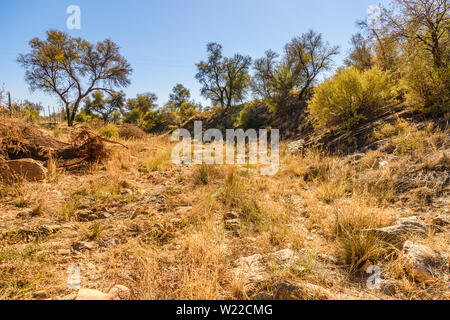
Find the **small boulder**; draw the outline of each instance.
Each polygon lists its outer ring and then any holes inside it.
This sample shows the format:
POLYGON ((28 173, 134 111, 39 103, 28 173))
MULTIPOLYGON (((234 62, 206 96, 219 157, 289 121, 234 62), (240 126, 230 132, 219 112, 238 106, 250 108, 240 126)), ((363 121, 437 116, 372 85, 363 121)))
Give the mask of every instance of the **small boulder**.
POLYGON ((40 163, 32 159, 21 159, 17 160, 12 160, 4 161, 0 166, 0 171, 3 176, 10 176, 12 179, 23 178, 30 181, 41 181, 45 179, 47 175, 47 169, 40 163))
POLYGON ((305 143, 305 140, 301 139, 290 143, 287 147, 287 153, 293 155, 303 151, 305 143))
POLYGON ((286 249, 264 255, 258 254, 246 257, 242 257, 235 262, 234 274, 235 278, 239 279, 243 284, 247 294, 253 294, 270 276, 269 270, 274 267, 279 267, 285 269, 294 269, 300 272, 306 270, 302 265, 303 256, 302 258, 299 253, 290 249, 286 249))
POLYGON ((75 300, 87 300, 91 301, 96 300, 111 300, 108 294, 106 294, 98 290, 92 289, 87 289, 81 288, 78 292, 77 296, 75 300))
POLYGON ((122 285, 116 285, 109 291, 108 296, 110 300, 129 300, 131 295, 130 289, 122 285))
POLYGON ((427 235, 426 225, 423 221, 418 218, 413 216, 414 217, 403 218, 397 221, 398 222, 394 225, 382 228, 372 229, 368 229, 362 230, 362 232, 371 233, 375 234, 384 240, 391 243, 402 243, 408 236, 412 235, 421 236, 423 237, 427 235))
POLYGON ((131 295, 130 291, 127 287, 120 285, 115 285, 107 294, 98 290, 92 289, 80 289, 75 300, 129 300, 131 295))
POLYGON ((416 281, 423 282, 437 278, 449 273, 450 272, 449 265, 449 256, 445 254, 436 251, 428 247, 410 241, 406 241, 403 247, 403 255, 407 265, 407 270, 416 281))
POLYGON ((274 297, 275 300, 330 300, 334 299, 333 294, 328 290, 320 286, 304 282, 299 283, 288 281, 284 281, 277 285, 276 290, 274 297))

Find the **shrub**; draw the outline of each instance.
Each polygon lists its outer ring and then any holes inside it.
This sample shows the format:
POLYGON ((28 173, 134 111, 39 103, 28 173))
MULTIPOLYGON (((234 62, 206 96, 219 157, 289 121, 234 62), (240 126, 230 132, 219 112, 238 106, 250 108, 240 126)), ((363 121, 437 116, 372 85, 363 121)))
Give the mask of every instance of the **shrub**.
POLYGON ((362 121, 369 120, 381 112, 385 106, 396 102, 397 91, 396 86, 389 73, 381 71, 377 66, 364 72, 352 67, 345 69, 341 69, 329 80, 321 84, 315 89, 313 97, 308 103, 308 108, 309 118, 316 128, 331 127, 338 127, 342 129, 351 129, 359 125, 362 121))
POLYGON ((240 112, 238 120, 238 125, 244 129, 257 128, 261 127, 264 124, 265 120, 261 114, 262 109, 257 107, 259 107, 259 101, 254 102, 256 103, 251 103, 245 104, 243 108, 240 112))
POLYGON ((411 63, 402 81, 402 84, 406 90, 406 99, 408 103, 421 111, 425 113, 440 113, 450 111, 450 86, 448 85, 450 82, 450 65, 438 69, 430 66, 428 66, 419 59, 415 59, 411 63))
POLYGON ((103 136, 107 137, 108 138, 118 138, 119 136, 119 131, 117 127, 114 124, 110 123, 105 126, 99 129, 99 133, 103 136))
POLYGON ((130 124, 124 124, 119 127, 119 136, 124 139, 143 139, 146 137, 146 133, 141 129, 134 125, 130 124))

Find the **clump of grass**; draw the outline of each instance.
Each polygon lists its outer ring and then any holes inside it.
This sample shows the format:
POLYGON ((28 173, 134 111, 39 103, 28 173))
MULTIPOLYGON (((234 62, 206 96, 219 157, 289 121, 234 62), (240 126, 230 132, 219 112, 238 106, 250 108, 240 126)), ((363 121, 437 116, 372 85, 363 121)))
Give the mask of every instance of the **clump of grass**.
POLYGON ((88 228, 83 231, 83 239, 86 240, 92 241, 98 238, 99 238, 100 234, 105 230, 99 222, 96 222, 88 228))
POLYGON ((255 224, 260 223, 262 219, 262 212, 257 203, 249 194, 248 187, 243 178, 238 175, 235 167, 229 167, 225 177, 225 181, 220 193, 220 198, 227 210, 237 210, 240 214, 240 219, 244 222, 255 224))
POLYGON ((169 149, 165 149, 163 150, 159 150, 154 156, 149 159, 148 159, 140 166, 139 170, 145 172, 152 172, 159 171, 164 169, 168 166, 170 158, 171 158, 171 150, 169 149))
POLYGON ((68 220, 73 216, 75 212, 78 208, 78 202, 76 198, 71 198, 71 199, 65 202, 61 208, 61 212, 60 214, 64 220, 68 220))
POLYGON ((355 272, 368 261, 373 263, 385 257, 388 252, 386 242, 381 239, 374 234, 369 232, 365 232, 364 229, 376 228, 388 225, 391 221, 390 213, 385 210, 374 208, 369 208, 360 204, 358 199, 352 202, 335 207, 334 215, 335 215, 334 231, 340 250, 344 262, 348 265, 351 272, 355 272))
POLYGON ((16 200, 14 204, 17 208, 26 208, 30 206, 31 204, 31 203, 28 199, 22 198, 17 200, 16 200))
POLYGON ((98 130, 100 134, 100 135, 104 136, 108 138, 119 138, 119 131, 117 127, 113 124, 112 123, 108 123, 108 124, 98 130))
POLYGON ((207 164, 203 164, 199 166, 197 166, 194 170, 193 175, 194 183, 198 185, 207 185, 210 183, 211 175, 210 168, 207 164))
POLYGON ((59 138, 60 137, 64 134, 64 130, 60 127, 56 127, 52 130, 53 132, 53 134, 55 138, 59 138))
POLYGON ((41 216, 46 212, 47 208, 47 200, 45 197, 41 197, 37 202, 37 204, 33 207, 32 211, 32 215, 35 216, 41 216))

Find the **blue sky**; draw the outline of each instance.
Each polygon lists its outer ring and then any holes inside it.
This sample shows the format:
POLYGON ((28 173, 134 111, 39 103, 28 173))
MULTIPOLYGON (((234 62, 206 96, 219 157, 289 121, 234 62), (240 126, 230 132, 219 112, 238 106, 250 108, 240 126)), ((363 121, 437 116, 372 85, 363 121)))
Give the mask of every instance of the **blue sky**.
POLYGON ((121 52, 133 66, 132 84, 124 90, 128 97, 134 97, 137 93, 154 92, 159 96, 159 106, 165 103, 172 88, 178 82, 190 89, 194 100, 209 104, 199 95, 200 87, 194 77, 196 72, 195 63, 206 58, 206 44, 213 41, 223 45, 225 56, 238 52, 258 59, 269 48, 281 53, 284 45, 290 40, 311 28, 322 33, 326 41, 341 47, 341 54, 336 60, 337 65, 341 64, 349 48, 349 40, 352 34, 358 31, 354 21, 365 18, 367 7, 378 3, 387 4, 387 0, 193 0, 35 0, 0 0, 0 87, 3 83, 6 90, 10 90, 14 98, 27 99, 36 102, 42 102, 44 106, 57 104, 57 99, 39 92, 31 93, 24 81, 24 71, 15 61, 18 54, 28 52, 28 41, 35 37, 44 37, 47 29, 58 29, 94 42, 110 38, 121 47, 121 52), (66 10, 69 5, 78 5, 81 9, 81 30, 69 30, 66 26, 67 15, 66 10))

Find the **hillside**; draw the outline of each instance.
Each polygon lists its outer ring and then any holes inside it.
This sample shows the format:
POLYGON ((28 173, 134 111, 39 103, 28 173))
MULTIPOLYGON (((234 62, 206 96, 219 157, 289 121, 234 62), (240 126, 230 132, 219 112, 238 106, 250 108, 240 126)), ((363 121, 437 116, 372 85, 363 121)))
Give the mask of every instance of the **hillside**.
MULTIPOLYGON (((71 265, 80 266, 81 287, 107 292, 115 285, 126 286, 132 299, 450 299, 448 288, 450 147, 448 126, 442 129, 425 122, 415 125, 408 122, 403 131, 384 136, 378 150, 367 150, 349 155, 329 155, 308 147, 295 155, 286 151, 289 141, 282 142, 281 167, 275 176, 260 176, 255 166, 175 165, 170 161, 171 144, 168 137, 151 136, 135 140, 119 140, 127 147, 109 145, 110 156, 101 163, 59 168, 51 161, 44 163, 49 171, 41 182, 24 181, 2 184, 1 195, 0 298, 5 299, 74 299, 79 291, 66 288, 71 265), (379 289, 369 289, 367 282, 370 276, 365 270, 371 265, 379 266, 382 279, 379 289)), ((50 137, 57 133, 59 140, 70 142, 70 130, 64 126, 58 129, 38 129, 50 137)))

